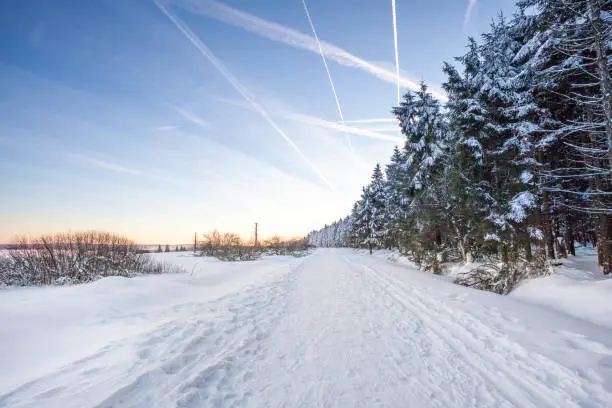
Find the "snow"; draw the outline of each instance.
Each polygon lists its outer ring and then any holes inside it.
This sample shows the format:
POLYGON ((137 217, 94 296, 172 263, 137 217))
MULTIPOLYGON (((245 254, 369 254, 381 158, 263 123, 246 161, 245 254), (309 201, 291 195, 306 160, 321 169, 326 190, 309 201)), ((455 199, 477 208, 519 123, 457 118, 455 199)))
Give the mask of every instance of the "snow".
POLYGON ((534 178, 534 176, 532 172, 528 170, 523 170, 520 177, 522 183, 527 184, 529 184, 534 178))
POLYGON ((527 191, 523 191, 514 196, 510 202, 510 206, 511 210, 509 214, 508 213, 508 218, 516 222, 520 222, 527 218, 528 214, 527 215, 526 209, 530 208, 534 208, 536 205, 536 200, 535 196, 531 193, 527 191))
POLYGON ((597 255, 592 248, 578 248, 577 253, 578 257, 560 260, 563 264, 554 268, 554 273, 550 276, 527 281, 511 293, 512 296, 554 309, 596 324, 612 328, 612 279, 603 277, 600 269, 596 265, 597 255))
MULTIPOLYGON (((612 407, 612 339, 610 335, 610 318, 588 319, 558 307, 546 307, 548 300, 525 293, 504 297, 459 286, 422 272, 388 252, 370 256, 361 251, 342 249, 321 249, 304 258, 270 257, 253 262, 227 263, 175 253, 155 255, 183 267, 188 273, 132 278, 107 278, 87 285, 0 290, 0 407, 350 407, 590 407, 612 407)), ((584 265, 577 263, 565 265, 567 278, 584 265)), ((531 282, 518 289, 528 290, 531 282)))
POLYGON ((527 230, 528 233, 531 238, 542 241, 543 239, 544 241, 544 233, 542 230, 542 229, 534 227, 528 227, 527 230))
POLYGON ((495 241, 500 242, 501 240, 500 238, 497 234, 493 233, 486 233, 483 239, 486 241, 495 241))

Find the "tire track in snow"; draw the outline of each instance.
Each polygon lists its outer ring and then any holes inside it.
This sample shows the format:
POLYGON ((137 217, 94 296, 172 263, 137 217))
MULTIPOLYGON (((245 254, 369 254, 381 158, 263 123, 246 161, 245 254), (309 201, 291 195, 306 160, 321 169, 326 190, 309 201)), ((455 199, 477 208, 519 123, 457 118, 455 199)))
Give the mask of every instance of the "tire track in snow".
MULTIPOLYGON (((493 334, 490 326, 472 314, 455 309, 451 309, 442 302, 432 302, 432 298, 425 295, 425 293, 407 285, 391 276, 384 276, 374 271, 391 286, 404 291, 404 298, 416 306, 428 305, 425 309, 429 314, 434 322, 449 333, 461 333, 463 340, 463 344, 467 345, 485 361, 487 356, 480 351, 484 349, 491 351, 490 358, 512 378, 529 387, 532 392, 538 393, 548 400, 556 395, 558 403, 566 406, 570 405, 576 407, 611 407, 612 395, 601 383, 594 381, 590 377, 586 383, 584 375, 568 368, 537 352, 530 353, 518 343, 512 341, 506 336, 500 333, 493 334), (529 374, 519 377, 515 376, 505 368, 510 364, 519 372, 529 374), (443 318, 453 314, 457 319, 443 318), (555 389, 560 391, 555 395, 555 389), (469 331, 466 327, 473 328, 469 331)), ((594 343, 600 347, 600 351, 612 356, 610 350, 598 343, 594 343)))
POLYGON ((556 407, 560 406, 579 407, 585 405, 595 407, 607 407, 612 396, 600 387, 597 397, 598 405, 594 405, 594 395, 590 395, 581 388, 582 382, 574 373, 541 355, 533 356, 516 343, 510 344, 508 339, 501 339, 488 334, 484 340, 473 331, 467 330, 464 326, 477 327, 481 333, 491 332, 490 328, 469 314, 445 307, 445 310, 439 310, 443 305, 426 297, 415 288, 407 287, 401 282, 389 276, 384 275, 365 265, 353 263, 347 259, 348 262, 363 269, 379 287, 383 288, 388 294, 393 299, 407 311, 424 322, 428 327, 458 353, 469 364, 500 391, 504 396, 516 406, 545 407, 556 407), (544 383, 548 378, 539 379, 542 375, 546 376, 552 372, 562 372, 562 378, 572 383, 564 384, 555 391, 544 383), (519 378, 505 367, 512 361, 518 362, 518 369, 529 374, 519 378), (448 317, 458 317, 462 324, 453 323, 448 317), (486 354, 482 351, 493 348, 493 353, 486 354), (544 367, 536 367, 532 363, 536 361, 544 367), (510 347, 516 348, 520 353, 513 352, 510 347), (509 358, 498 357, 501 352, 509 358), (531 363, 525 360, 531 358, 531 363), (474 361, 475 356, 479 361, 474 361))
POLYGON ((416 355, 416 365, 411 367, 414 371, 409 373, 412 377, 423 375, 422 371, 424 367, 431 380, 420 383, 424 392, 429 392, 431 401, 443 400, 441 407, 456 406, 490 406, 503 407, 517 406, 491 379, 480 373, 480 380, 475 380, 476 374, 473 370, 465 370, 465 357, 461 355, 423 319, 413 311, 409 311, 412 318, 406 318, 406 307, 399 304, 396 298, 391 296, 387 288, 371 277, 363 265, 354 263, 346 257, 342 257, 348 266, 356 273, 363 276, 364 282, 373 289, 378 296, 389 300, 382 312, 386 315, 394 313, 395 329, 384 331, 385 335, 392 333, 404 334, 402 339, 404 343, 408 343, 411 350, 431 350, 423 355, 416 355), (437 384, 446 379, 446 387, 440 388, 437 384), (414 339, 422 339, 417 347, 412 347, 416 344, 414 339), (500 396, 508 401, 499 401, 500 396), (411 330, 414 324, 417 330, 411 330), (476 394, 479 399, 473 399, 476 394))
POLYGON ((300 279, 298 290, 276 336, 276 351, 259 370, 262 396, 250 406, 257 407, 274 406, 278 407, 395 406, 409 406, 446 408, 457 403, 444 388, 452 384, 472 384, 470 377, 445 364, 439 364, 439 359, 432 355, 428 337, 408 335, 418 329, 419 322, 415 320, 413 326, 396 326, 397 316, 389 314, 386 297, 364 279, 355 273, 335 254, 331 257, 324 254, 313 255, 300 279), (291 373, 290 378, 281 378, 281 373, 291 373))

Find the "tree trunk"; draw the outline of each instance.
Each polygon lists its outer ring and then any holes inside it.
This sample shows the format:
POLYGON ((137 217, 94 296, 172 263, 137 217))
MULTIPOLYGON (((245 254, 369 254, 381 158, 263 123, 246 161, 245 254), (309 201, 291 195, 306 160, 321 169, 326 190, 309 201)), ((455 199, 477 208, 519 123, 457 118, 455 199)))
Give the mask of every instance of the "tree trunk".
MULTIPOLYGON (((602 95, 602 106, 605 118, 605 125, 608 149, 608 168, 612 170, 612 82, 610 78, 608 63, 608 58, 606 54, 604 42, 607 41, 601 36, 607 27, 601 16, 601 2, 597 0, 588 0, 589 17, 594 41, 592 45, 596 55, 597 73, 599 77, 599 84, 602 95)), ((608 274, 612 273, 612 215, 601 214, 599 217, 598 236, 598 264, 603 267, 604 274, 608 274)), ((609 187, 612 183, 611 177, 608 175, 607 184, 609 187)))
POLYGON ((599 234, 598 257, 598 263, 603 269, 603 273, 606 275, 612 273, 612 216, 603 214, 599 216, 599 229, 598 227, 599 234))
POLYGON ((552 231, 552 227, 550 209, 550 199, 549 197, 550 193, 544 189, 543 196, 543 228, 545 244, 547 249, 547 257, 550 259, 555 259, 554 244, 554 239, 552 231))
POLYGON ((565 237, 568 252, 573 256, 577 255, 576 254, 575 249, 575 239, 573 225, 573 220, 571 214, 568 213, 566 219, 566 239, 565 237))
POLYGON ((580 225, 582 226, 581 231, 582 237, 582 246, 586 248, 589 242, 586 226, 584 222, 580 225))
POLYGON ((604 49, 604 39, 601 34, 606 30, 606 25, 601 17, 601 5, 599 0, 588 0, 589 17, 590 21, 594 40, 593 45, 596 55, 596 60, 599 77, 599 83, 602 94, 602 105, 606 121, 605 125, 607 138, 608 150, 608 158, 609 168, 612 168, 612 87, 606 53, 604 49))
POLYGON ((567 250, 566 243, 564 238, 565 234, 561 234, 560 227, 560 217, 556 217, 554 224, 555 236, 555 243, 557 254, 559 258, 567 258, 567 250))
POLYGON ((504 265, 508 265, 509 261, 509 258, 508 249, 507 245, 502 245, 501 248, 501 256, 502 264, 504 265))
POLYGON ((528 237, 527 240, 525 244, 525 252, 526 260, 529 262, 531 262, 533 258, 531 246, 531 243, 528 237))

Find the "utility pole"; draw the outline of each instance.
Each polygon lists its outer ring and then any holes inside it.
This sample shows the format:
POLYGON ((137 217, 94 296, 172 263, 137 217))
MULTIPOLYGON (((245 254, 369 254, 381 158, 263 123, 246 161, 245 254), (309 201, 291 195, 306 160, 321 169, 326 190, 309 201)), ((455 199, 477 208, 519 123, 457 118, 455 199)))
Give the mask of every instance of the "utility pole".
POLYGON ((194 241, 193 252, 194 256, 196 255, 197 241, 197 233, 198 232, 194 233, 194 241))
POLYGON ((258 245, 258 224, 259 223, 255 222, 255 239, 254 246, 257 247, 258 245))

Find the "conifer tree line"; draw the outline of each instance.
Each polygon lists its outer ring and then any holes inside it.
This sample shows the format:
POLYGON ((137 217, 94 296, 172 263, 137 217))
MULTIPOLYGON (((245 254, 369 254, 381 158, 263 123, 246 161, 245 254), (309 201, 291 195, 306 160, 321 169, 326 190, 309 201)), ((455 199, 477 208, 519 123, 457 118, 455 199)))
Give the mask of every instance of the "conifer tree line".
POLYGON ((370 248, 396 248, 410 256, 418 263, 437 272, 445 261, 481 259, 494 260, 500 267, 488 279, 498 292, 507 292, 526 273, 545 273, 549 260, 575 254, 575 242, 597 247, 599 264, 605 274, 612 273, 612 84, 610 76, 612 53, 612 0, 519 0, 511 18, 499 15, 480 39, 468 38, 465 54, 442 66, 447 79, 443 86, 449 101, 443 104, 428 93, 424 83, 419 91, 408 91, 393 112, 405 138, 404 146, 394 148, 390 161, 384 168, 377 164, 371 178, 349 216, 309 235, 310 244, 320 246, 344 246, 370 248))

